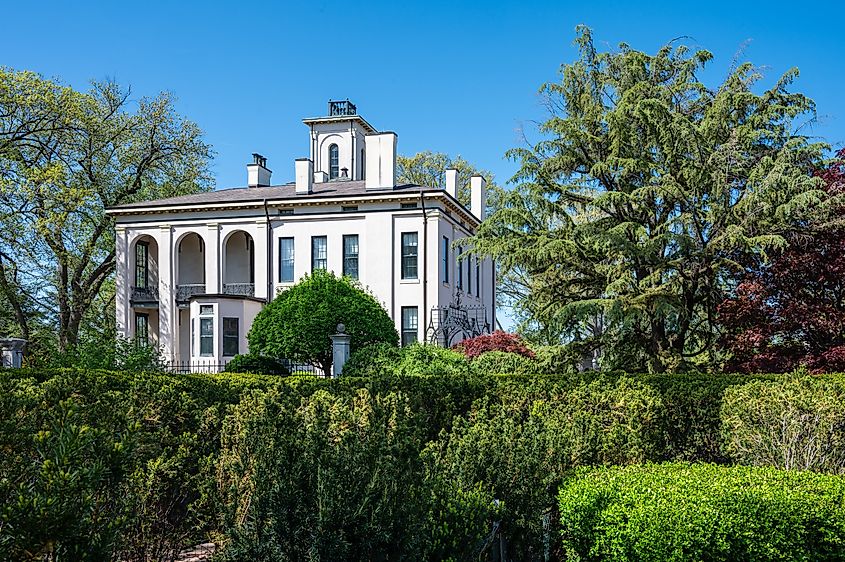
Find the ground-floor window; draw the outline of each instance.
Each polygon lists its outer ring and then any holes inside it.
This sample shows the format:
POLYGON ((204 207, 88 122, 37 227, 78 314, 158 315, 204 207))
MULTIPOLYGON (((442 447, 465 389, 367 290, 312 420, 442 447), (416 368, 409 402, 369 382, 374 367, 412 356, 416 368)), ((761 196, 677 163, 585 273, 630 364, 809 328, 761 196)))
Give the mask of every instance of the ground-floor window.
POLYGON ((200 356, 214 356, 214 326, 213 305, 200 305, 199 332, 200 356))
POLYGON ((222 321, 223 355, 229 357, 234 356, 239 354, 239 318, 223 318, 222 321))
POLYGON ((138 346, 147 346, 149 343, 149 318, 148 314, 140 313, 135 313, 135 341, 138 346))
POLYGON ((401 311, 402 317, 402 331, 401 335, 402 345, 406 346, 418 341, 418 307, 402 307, 401 311))

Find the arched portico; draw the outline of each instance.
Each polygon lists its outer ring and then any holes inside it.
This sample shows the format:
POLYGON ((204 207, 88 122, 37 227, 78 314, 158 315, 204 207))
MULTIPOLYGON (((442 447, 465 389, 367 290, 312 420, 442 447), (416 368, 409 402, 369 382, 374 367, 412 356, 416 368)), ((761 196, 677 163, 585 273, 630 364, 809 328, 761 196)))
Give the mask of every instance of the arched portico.
POLYGON ((224 239, 223 248, 223 294, 249 296, 255 296, 255 245, 252 236, 243 230, 238 230, 231 233, 224 239))

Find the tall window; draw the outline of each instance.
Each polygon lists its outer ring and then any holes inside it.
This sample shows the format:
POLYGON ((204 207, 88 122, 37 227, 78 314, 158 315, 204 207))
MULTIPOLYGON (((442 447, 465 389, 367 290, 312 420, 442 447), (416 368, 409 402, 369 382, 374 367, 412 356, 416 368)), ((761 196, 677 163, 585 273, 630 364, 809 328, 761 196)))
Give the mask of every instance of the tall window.
POLYGON ((222 333, 223 355, 231 357, 239 354, 239 319, 232 317, 224 317, 222 320, 222 333))
POLYGON ((449 283, 449 241, 448 237, 444 236, 443 238, 442 259, 442 277, 444 283, 449 283))
POLYGON ((330 179, 336 179, 339 174, 339 150, 337 144, 332 144, 329 148, 329 175, 330 179))
POLYGON ((472 256, 468 256, 466 261, 467 275, 467 294, 470 295, 472 294, 472 256))
POLYGON ((135 316, 135 341, 137 346, 147 346, 149 342, 149 319, 148 314, 136 313, 135 316))
POLYGON ((361 168, 361 180, 365 180, 366 178, 366 169, 365 150, 361 148, 360 170, 361 168))
POLYGON ((402 233, 402 243, 401 247, 402 255, 401 263, 402 271, 402 279, 418 279, 418 233, 414 232, 402 233))
POLYGON ((279 251, 279 282, 294 282, 294 238, 290 237, 285 238, 280 238, 279 251))
POLYGON ((476 285, 476 296, 480 298, 480 277, 481 267, 480 262, 481 262, 480 258, 476 255, 476 275, 475 279, 476 285))
POLYGON ((320 269, 327 269, 327 236, 314 236, 312 239, 312 271, 320 269))
POLYGON ((418 341, 418 307, 401 307, 402 323, 402 328, 401 341, 403 346, 406 346, 418 341))
POLYGON ((343 235, 343 275, 356 279, 359 278, 358 266, 359 262, 359 246, 358 235, 343 235))
POLYGON ((463 256, 462 258, 463 251, 463 247, 458 247, 458 251, 456 257, 458 269, 457 274, 457 287, 459 290, 463 290, 463 256))
POLYGON ((136 267, 135 272, 135 286, 138 288, 148 288, 148 270, 149 246, 147 242, 138 242, 135 247, 135 263, 136 267))
POLYGON ((200 305, 199 331, 200 349, 200 356, 214 356, 214 326, 213 305, 200 305))

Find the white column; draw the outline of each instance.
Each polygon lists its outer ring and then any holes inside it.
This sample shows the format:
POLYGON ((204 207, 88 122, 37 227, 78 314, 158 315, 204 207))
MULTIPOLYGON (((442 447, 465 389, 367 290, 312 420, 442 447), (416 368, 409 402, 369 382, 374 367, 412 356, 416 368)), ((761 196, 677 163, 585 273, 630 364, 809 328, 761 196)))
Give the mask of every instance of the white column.
POLYGON ((253 232, 254 256, 254 273, 255 297, 260 298, 268 298, 268 285, 270 278, 268 268, 268 258, 269 250, 267 242, 267 228, 266 221, 256 221, 256 226, 253 232))
POLYGON ((129 337, 128 329, 129 325, 128 319, 131 305, 129 297, 131 293, 130 279, 128 273, 128 263, 129 259, 127 234, 125 228, 117 226, 115 230, 116 253, 115 257, 116 263, 115 294, 116 318, 116 329, 119 337, 129 337))
POLYGON ((159 310, 159 342, 164 348, 164 354, 167 361, 175 361, 178 344, 178 312, 175 306, 175 294, 172 229, 169 225, 160 227, 160 231, 157 237, 158 250, 159 310))
POLYGON ((222 288, 220 285, 222 263, 220 257, 222 254, 220 234, 220 228, 218 223, 208 223, 208 233, 206 239, 204 256, 205 262, 205 292, 209 294, 216 294, 222 292, 222 288))

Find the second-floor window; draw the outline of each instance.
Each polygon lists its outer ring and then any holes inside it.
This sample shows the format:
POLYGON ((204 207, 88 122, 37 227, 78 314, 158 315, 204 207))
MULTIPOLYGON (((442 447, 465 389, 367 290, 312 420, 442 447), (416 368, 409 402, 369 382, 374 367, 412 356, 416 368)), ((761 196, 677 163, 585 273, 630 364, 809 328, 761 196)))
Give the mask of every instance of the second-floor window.
POLYGON ((402 279, 418 279, 418 233, 413 232, 402 233, 402 242, 401 246, 402 256, 401 261, 402 275, 402 279))
POLYGON ((332 144, 329 148, 329 175, 330 179, 336 179, 339 174, 339 150, 337 144, 332 144))
POLYGON ((137 242, 135 249, 135 286, 138 288, 147 288, 149 279, 148 272, 149 250, 149 246, 147 242, 137 242))
POLYGON ((442 258, 442 277, 444 283, 449 283, 449 238, 445 236, 443 237, 442 258))
POLYGON ((327 236, 314 236, 312 239, 312 271, 315 271, 319 269, 327 269, 327 236))
POLYGON ((343 235, 343 275, 356 279, 359 278, 358 266, 359 262, 359 246, 358 235, 343 235))
POLYGON ((280 238, 279 251, 280 255, 279 270, 279 282, 294 282, 294 238, 290 237, 286 237, 284 238, 280 238))

